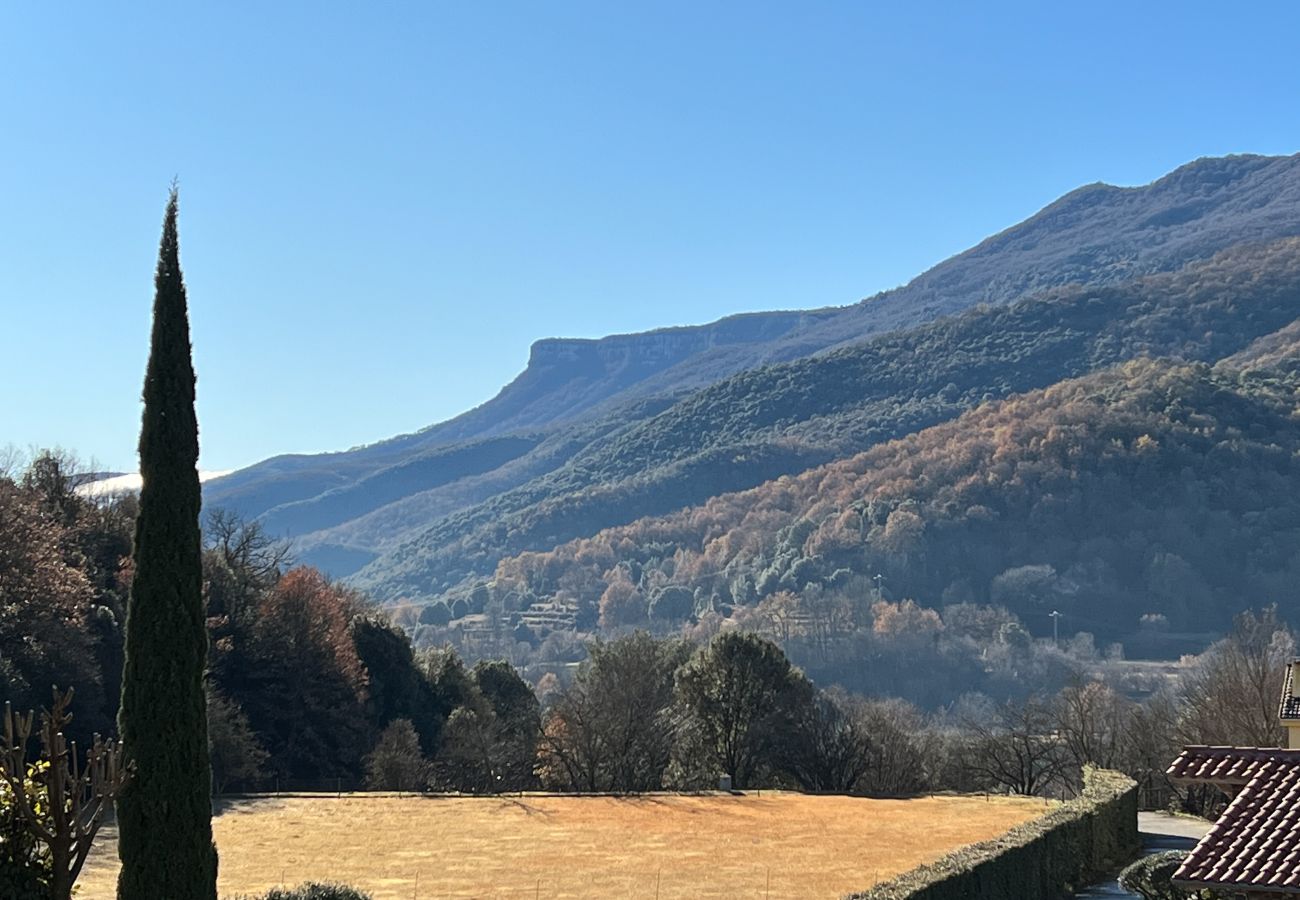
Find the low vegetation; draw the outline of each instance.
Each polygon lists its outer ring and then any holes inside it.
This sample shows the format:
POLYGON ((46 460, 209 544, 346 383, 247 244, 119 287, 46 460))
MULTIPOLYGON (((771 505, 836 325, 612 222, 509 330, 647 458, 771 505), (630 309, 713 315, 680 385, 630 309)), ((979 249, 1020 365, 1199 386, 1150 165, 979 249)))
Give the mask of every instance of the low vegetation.
MULTIPOLYGON (((531 795, 491 798, 365 796, 270 798, 231 803, 213 821, 221 857, 220 894, 260 893, 305 877, 348 884, 378 900, 492 896, 688 898, 706 891, 716 896, 837 897, 936 858, 958 846, 990 838, 1049 809, 1043 800, 975 797, 936 797, 902 801, 762 792, 744 796, 555 797, 531 795)), ((82 877, 85 900, 111 896, 115 866, 110 835, 82 877)))

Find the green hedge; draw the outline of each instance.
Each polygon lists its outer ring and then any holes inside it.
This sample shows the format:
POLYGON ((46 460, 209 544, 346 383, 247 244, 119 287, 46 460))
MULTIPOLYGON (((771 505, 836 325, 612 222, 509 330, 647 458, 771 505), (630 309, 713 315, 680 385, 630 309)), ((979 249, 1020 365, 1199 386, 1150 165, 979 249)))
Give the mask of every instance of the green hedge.
POLYGON ((1089 769, 1084 772, 1085 787, 1081 795, 1040 818, 1017 827, 997 839, 962 848, 929 865, 919 867, 861 893, 850 895, 850 900, 1056 900, 1114 871, 1137 855, 1140 845, 1137 827, 1137 793, 1135 781, 1114 771, 1089 769))

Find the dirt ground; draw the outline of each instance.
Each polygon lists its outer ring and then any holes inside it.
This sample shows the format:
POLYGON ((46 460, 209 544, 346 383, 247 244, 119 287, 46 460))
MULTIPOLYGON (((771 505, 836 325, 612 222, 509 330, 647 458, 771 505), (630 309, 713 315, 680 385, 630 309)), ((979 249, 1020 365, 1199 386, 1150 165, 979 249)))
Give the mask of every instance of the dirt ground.
MULTIPOLYGON (((765 792, 743 795, 651 795, 631 798, 530 795, 494 798, 370 795, 267 797, 225 803, 213 823, 220 856, 220 889, 223 899, 311 880, 344 882, 370 892, 376 900, 455 898, 830 898, 861 889, 962 846, 990 838, 1047 810, 1042 799, 939 796, 902 801, 765 792)), ((117 867, 115 830, 106 826, 79 882, 81 900, 112 899, 117 867)))

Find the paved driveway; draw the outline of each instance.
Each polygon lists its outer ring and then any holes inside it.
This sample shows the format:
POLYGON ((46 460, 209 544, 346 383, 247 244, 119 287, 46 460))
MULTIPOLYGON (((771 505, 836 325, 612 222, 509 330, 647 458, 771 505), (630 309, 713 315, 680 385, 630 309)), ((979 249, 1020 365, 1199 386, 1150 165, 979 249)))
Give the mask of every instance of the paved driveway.
MULTIPOLYGON (((1139 829, 1143 845, 1142 856, 1173 849, 1190 849, 1208 830, 1211 823, 1198 819, 1158 812, 1139 812, 1139 829)), ((1125 891, 1120 887, 1116 878, 1112 878, 1075 895, 1078 898, 1134 898, 1141 900, 1140 895, 1125 891)))

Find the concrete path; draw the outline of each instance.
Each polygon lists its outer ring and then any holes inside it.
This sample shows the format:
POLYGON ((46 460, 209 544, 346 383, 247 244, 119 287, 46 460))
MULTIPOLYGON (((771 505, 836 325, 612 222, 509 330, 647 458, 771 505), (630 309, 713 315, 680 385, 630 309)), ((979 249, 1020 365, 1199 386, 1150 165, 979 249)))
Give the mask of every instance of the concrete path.
MULTIPOLYGON (((1139 812, 1139 830, 1142 841, 1142 856, 1149 855, 1171 849, 1190 849, 1209 830, 1211 823, 1190 817, 1178 816, 1160 812, 1139 812)), ((1076 894, 1076 898, 1135 898, 1141 900, 1140 895, 1125 891, 1119 886, 1117 878, 1113 877, 1080 893, 1076 894)))

